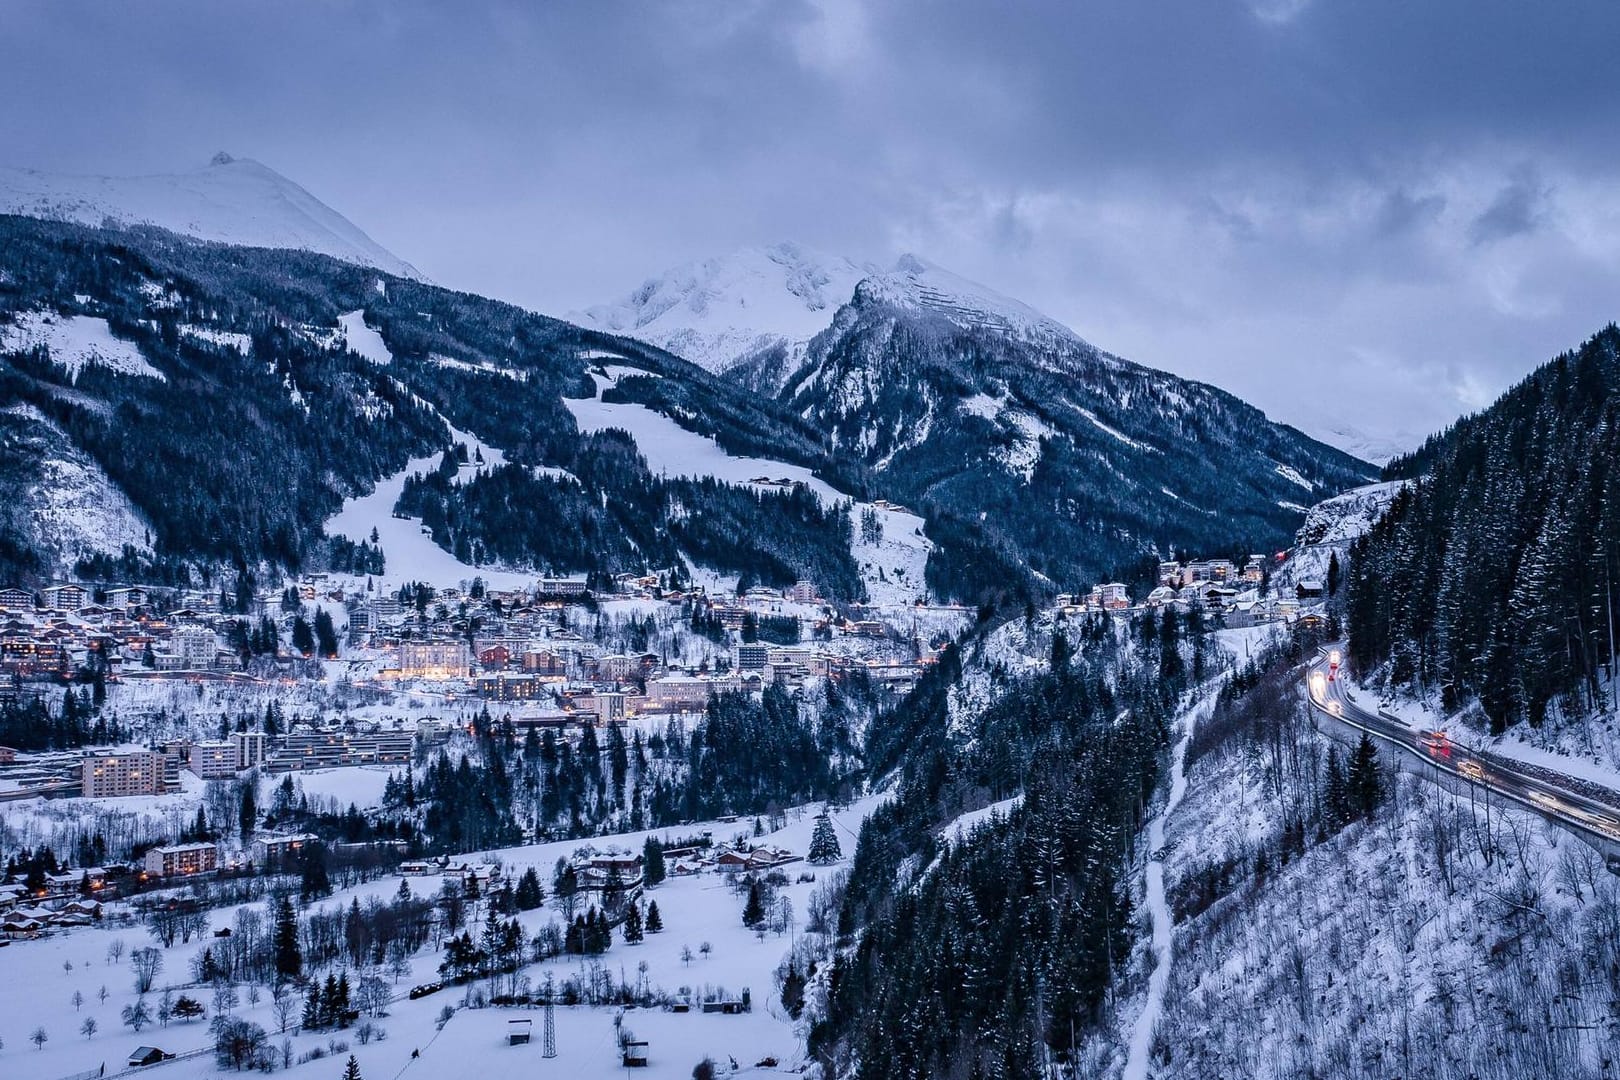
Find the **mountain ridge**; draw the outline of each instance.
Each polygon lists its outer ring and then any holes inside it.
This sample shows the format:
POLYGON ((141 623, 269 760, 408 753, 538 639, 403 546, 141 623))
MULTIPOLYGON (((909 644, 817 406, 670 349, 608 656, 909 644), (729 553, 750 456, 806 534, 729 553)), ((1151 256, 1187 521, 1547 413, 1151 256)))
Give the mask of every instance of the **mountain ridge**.
POLYGON ((57 174, 28 169, 0 167, 0 212, 87 225, 153 226, 200 239, 245 246, 306 250, 418 280, 427 280, 414 266, 385 249, 354 223, 291 180, 260 162, 220 152, 203 168, 181 173, 125 177, 57 174))

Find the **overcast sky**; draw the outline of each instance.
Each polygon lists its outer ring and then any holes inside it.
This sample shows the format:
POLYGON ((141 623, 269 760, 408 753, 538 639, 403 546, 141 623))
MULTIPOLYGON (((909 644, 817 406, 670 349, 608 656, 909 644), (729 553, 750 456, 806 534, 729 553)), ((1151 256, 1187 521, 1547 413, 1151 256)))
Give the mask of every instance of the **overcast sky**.
POLYGON ((297 181, 438 281, 557 313, 617 297, 670 264, 780 239, 872 261, 911 251, 1043 309, 1102 347, 1147 364, 1214 382, 1311 431, 1344 421, 1372 432, 1425 432, 1487 402, 1526 371, 1620 315, 1620 5, 1608 2, 1228 0, 1037 4, 927 0, 670 3, 93 4, 0 1, 0 164, 83 173, 174 172, 202 165, 217 150, 258 159, 297 181))

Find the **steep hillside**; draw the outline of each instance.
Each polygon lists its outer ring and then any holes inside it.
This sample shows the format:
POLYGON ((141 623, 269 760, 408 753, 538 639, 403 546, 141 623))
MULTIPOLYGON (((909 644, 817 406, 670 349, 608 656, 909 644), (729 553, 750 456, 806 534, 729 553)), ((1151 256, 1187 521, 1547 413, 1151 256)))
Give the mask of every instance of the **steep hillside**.
POLYGON ((1410 456, 1391 463, 1389 475, 1414 479, 1375 528, 1355 548, 1348 609, 1353 660, 1363 674, 1380 670, 1389 684, 1434 695, 1447 712, 1478 700, 1496 733, 1515 723, 1580 718, 1600 703, 1600 681, 1611 673, 1616 646, 1607 615, 1620 597, 1620 505, 1613 496, 1620 482, 1620 330, 1610 325, 1578 349, 1547 363, 1485 411, 1463 419, 1410 456))
MULTIPOLYGON (((1165 834, 1165 877, 1175 924, 1169 985, 1145 1076, 1159 1078, 1421 1077, 1502 1080, 1527 1076, 1599 1077, 1608 1074, 1617 1032, 1613 1003, 1620 989, 1615 923, 1620 910, 1620 880, 1605 871, 1601 854, 1514 804, 1505 804, 1460 781, 1442 785, 1394 771, 1385 750, 1372 757, 1375 788, 1356 796, 1355 746, 1317 733, 1304 713, 1299 670, 1286 662, 1241 692, 1228 694, 1195 734, 1187 759, 1188 793, 1165 834)), ((1130 974, 1121 997, 1139 997, 1140 972, 1130 974)))
POLYGON ((292 181, 260 163, 220 153, 205 167, 185 173, 132 177, 74 176, 0 167, 0 213, 19 214, 96 226, 107 224, 155 226, 202 239, 249 246, 296 249, 321 253, 404 277, 421 278, 417 270, 376 243, 365 232, 292 181))
POLYGON ((725 451, 792 463, 860 493, 863 471, 841 467, 807 423, 666 353, 496 303, 312 254, 203 244, 155 230, 109 231, 19 217, 0 217, 0 402, 27 438, 53 445, 9 477, 23 490, 40 489, 57 463, 80 465, 85 485, 105 481, 110 501, 151 531, 103 527, 91 538, 63 536, 18 499, 5 524, 9 575, 35 573, 79 559, 85 572, 194 577, 220 565, 358 568, 371 563, 360 536, 327 540, 324 526, 346 501, 422 459, 434 460, 464 434, 502 455, 468 483, 442 484, 430 464, 402 508, 429 518, 435 541, 472 563, 566 572, 664 569, 691 561, 778 584, 811 575, 840 598, 861 596, 848 507, 746 486, 680 483, 662 478, 623 432, 582 433, 563 399, 593 395, 588 369, 609 361, 636 372, 644 394, 725 451))
POLYGON ((844 452, 866 463, 883 485, 932 515, 983 522, 990 539, 1060 587, 1079 587, 1105 575, 1136 573, 1148 561, 1182 551, 1205 553, 1273 550, 1286 544, 1309 504, 1370 479, 1373 469, 1266 417, 1227 393, 1109 356, 1041 314, 915 259, 906 259, 893 273, 865 279, 828 329, 811 343, 806 364, 787 382, 782 398, 844 452))

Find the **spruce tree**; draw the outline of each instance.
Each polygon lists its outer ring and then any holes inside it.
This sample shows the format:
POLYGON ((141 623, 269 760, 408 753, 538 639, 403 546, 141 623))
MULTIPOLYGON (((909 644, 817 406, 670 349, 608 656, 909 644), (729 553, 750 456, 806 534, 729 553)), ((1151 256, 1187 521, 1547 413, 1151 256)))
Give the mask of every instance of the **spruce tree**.
POLYGON ((1377 762, 1377 752, 1369 736, 1364 732, 1352 757, 1348 773, 1347 785, 1350 805, 1355 815, 1366 816, 1371 815, 1383 799, 1382 783, 1377 762))
POLYGON ((660 933, 664 928, 657 902, 654 900, 649 903, 645 926, 645 930, 649 933, 660 933))
POLYGON ((742 916, 742 923, 751 929, 759 925, 765 918, 765 914, 758 880, 750 880, 748 894, 742 916))
POLYGON ((665 880, 667 875, 662 846, 658 840, 649 836, 645 841, 643 855, 644 865, 643 869, 645 882, 649 887, 659 885, 665 880))
POLYGON ((348 1059, 344 1069, 343 1080, 361 1080, 361 1073, 358 1062, 355 1056, 351 1054, 348 1059))
POLYGON ((842 856, 841 847, 829 815, 824 812, 817 817, 807 857, 808 861, 814 864, 826 864, 838 861, 842 856))
POLYGON ((276 905, 274 934, 275 966, 278 980, 297 980, 302 973, 302 958, 297 916, 289 896, 282 896, 276 905))
POLYGON ((623 938, 627 944, 633 944, 641 942, 644 936, 642 919, 638 903, 633 902, 628 906, 622 929, 623 938))

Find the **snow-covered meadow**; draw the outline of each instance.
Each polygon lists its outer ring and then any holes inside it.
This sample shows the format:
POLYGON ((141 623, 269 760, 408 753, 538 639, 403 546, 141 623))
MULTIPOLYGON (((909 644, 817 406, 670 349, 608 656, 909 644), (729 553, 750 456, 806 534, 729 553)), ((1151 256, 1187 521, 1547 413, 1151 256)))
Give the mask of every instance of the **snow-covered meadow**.
MULTIPOLYGON (((599 964, 613 982, 644 983, 657 995, 701 997, 722 988, 731 996, 750 991, 754 1011, 741 1015, 666 1012, 658 1008, 625 1010, 621 1023, 649 1044, 647 1077, 684 1080, 705 1055, 727 1070, 733 1058, 746 1074, 795 1071, 803 1062, 803 1036, 776 999, 775 971, 805 929, 812 894, 849 863, 861 822, 882 800, 866 798, 832 815, 845 858, 832 866, 786 865, 790 883, 779 890, 795 917, 787 932, 759 934, 741 925, 742 899, 719 873, 669 879, 643 896, 658 904, 665 930, 631 946, 615 931, 612 947, 599 957, 566 956, 525 967, 520 974, 537 989, 549 974, 558 984, 599 964), (771 1057, 780 1068, 752 1068, 771 1057)), ((298 1034, 296 1009, 284 1034, 268 991, 237 985, 231 1013, 266 1027, 279 1060, 283 1039, 291 1041, 292 1076, 328 1077, 341 1067, 342 1053, 355 1053, 366 1077, 474 1075, 491 1079, 539 1075, 608 1076, 617 1070, 615 1007, 557 1007, 557 1059, 541 1058, 542 1010, 520 1007, 467 1007, 483 984, 452 987, 414 1001, 405 996, 410 986, 438 980, 439 951, 429 947, 412 958, 409 972, 387 976, 397 998, 375 1022, 387 1035, 361 1045, 354 1030, 298 1034), (529 1046, 506 1046, 508 1020, 532 1018, 535 1038, 529 1046), (299 1064, 296 1060, 339 1041, 349 1044, 339 1056, 299 1064), (444 1007, 455 1007, 455 1016, 439 1028, 444 1007)), ((67 930, 39 940, 18 940, 0 950, 0 1069, 10 1076, 61 1077, 106 1066, 108 1075, 121 1070, 128 1053, 141 1044, 183 1056, 152 1071, 162 1078, 221 1076, 212 1056, 212 1037, 205 1022, 153 1024, 137 1034, 120 1021, 122 1010, 137 1000, 129 952, 154 942, 140 925, 116 925, 110 916, 101 926, 67 930), (48 1037, 37 1050, 28 1037, 40 1028, 48 1037), (116 960, 108 949, 122 941, 125 954, 116 960), (97 1022, 93 1033, 82 1031, 89 1017, 97 1022)), ((146 1000, 150 1007, 165 988, 187 993, 214 1012, 215 992, 192 981, 192 962, 214 938, 207 936, 162 950, 163 965, 146 1000)), ((549 893, 553 866, 584 843, 567 841, 472 854, 472 860, 498 860, 514 878, 533 865, 549 893)), ((717 842, 752 833, 752 819, 598 838, 589 843, 598 850, 620 847, 639 852, 646 835, 685 836, 709 830, 717 842)), ((790 810, 785 827, 753 840, 804 854, 809 846, 816 806, 790 810)), ((390 876, 335 893, 315 906, 336 910, 372 895, 386 902, 406 879, 390 876)), ((560 916, 550 896, 543 907, 517 916, 530 936, 560 916)), ((234 925, 237 908, 209 912, 213 929, 234 925)), ((438 876, 408 878, 417 896, 439 888, 438 876)), ((351 784, 333 795, 360 797, 351 784)))

